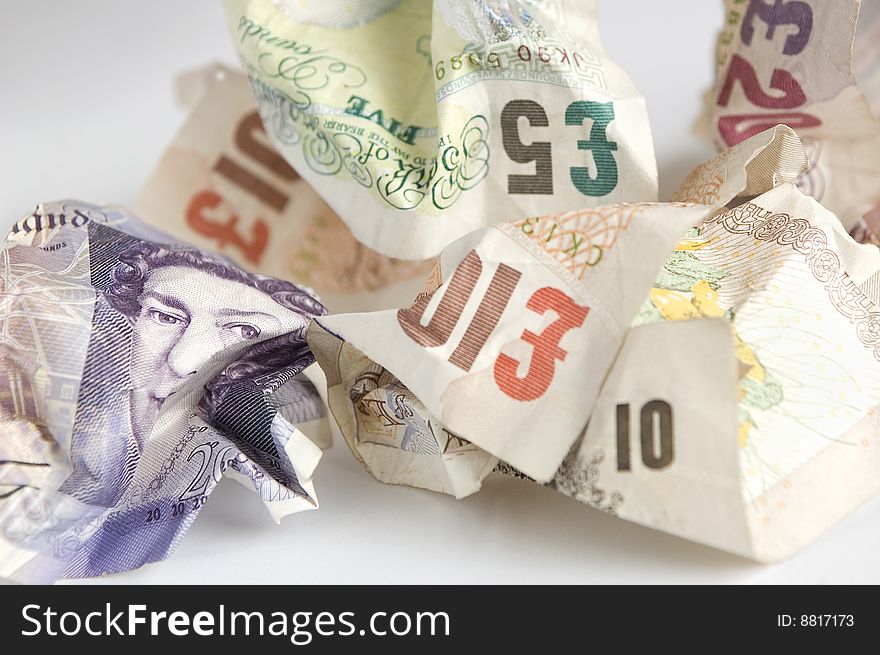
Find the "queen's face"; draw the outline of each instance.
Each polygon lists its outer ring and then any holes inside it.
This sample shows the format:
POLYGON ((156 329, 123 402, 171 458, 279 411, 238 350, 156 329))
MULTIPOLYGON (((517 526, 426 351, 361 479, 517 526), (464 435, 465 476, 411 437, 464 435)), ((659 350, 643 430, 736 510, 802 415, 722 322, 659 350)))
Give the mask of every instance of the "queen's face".
POLYGON ((130 378, 136 401, 132 408, 132 423, 136 431, 148 430, 163 401, 217 353, 223 350, 240 350, 250 343, 282 334, 303 326, 305 319, 291 309, 285 308, 257 289, 192 268, 179 266, 165 266, 153 270, 148 274, 139 301, 142 308, 134 321, 131 349, 130 378))

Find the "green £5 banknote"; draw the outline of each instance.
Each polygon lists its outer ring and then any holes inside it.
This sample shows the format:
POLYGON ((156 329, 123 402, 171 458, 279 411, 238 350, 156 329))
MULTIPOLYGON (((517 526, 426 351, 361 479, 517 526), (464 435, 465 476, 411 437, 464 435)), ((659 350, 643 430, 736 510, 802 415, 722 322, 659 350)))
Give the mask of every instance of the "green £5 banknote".
POLYGON ((362 243, 386 255, 406 259, 423 259, 437 255, 448 243, 481 227, 528 216, 593 207, 615 202, 657 200, 657 172, 645 102, 624 71, 608 59, 600 40, 593 1, 382 0, 375 2, 343 1, 304 3, 282 0, 225 0, 230 32, 251 81, 267 131, 281 154, 324 197, 362 243))

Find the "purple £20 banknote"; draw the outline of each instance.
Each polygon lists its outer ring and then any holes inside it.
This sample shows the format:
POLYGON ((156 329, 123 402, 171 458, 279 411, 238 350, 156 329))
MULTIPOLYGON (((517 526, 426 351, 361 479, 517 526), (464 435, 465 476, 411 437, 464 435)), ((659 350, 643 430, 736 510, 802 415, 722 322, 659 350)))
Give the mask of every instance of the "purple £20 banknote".
POLYGON ((60 577, 85 577, 128 570, 169 556, 224 473, 253 485, 276 520, 288 513, 318 507, 311 479, 322 452, 305 434, 325 419, 325 408, 314 386, 300 372, 314 360, 304 338, 310 319, 327 312, 310 290, 282 280, 249 273, 222 258, 171 240, 119 209, 68 201, 44 204, 15 224, 0 251, 0 577, 22 582, 51 582, 60 577))

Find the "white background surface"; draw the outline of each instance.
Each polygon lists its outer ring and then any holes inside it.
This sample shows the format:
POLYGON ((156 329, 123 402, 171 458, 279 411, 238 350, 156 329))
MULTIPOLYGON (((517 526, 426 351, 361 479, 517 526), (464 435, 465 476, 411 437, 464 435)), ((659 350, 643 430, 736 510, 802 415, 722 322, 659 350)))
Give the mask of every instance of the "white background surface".
MULTIPOLYGON (((362 470, 339 438, 315 473, 321 509, 289 517, 276 527, 255 494, 228 480, 219 486, 175 554, 167 561, 98 580, 111 583, 283 583, 336 582, 467 583, 471 582, 578 583, 741 583, 880 583, 880 498, 873 500, 802 553, 779 565, 761 565, 610 517, 555 493, 521 481, 491 476, 480 493, 461 502, 425 491, 381 485, 362 470)), ((40 201, 72 198, 130 204, 183 119, 185 111, 174 103, 172 80, 177 73, 218 59, 234 65, 235 55, 225 27, 220 0, 28 0, 3 2, 3 35, 0 39, 0 228, 5 229, 40 201)), ((722 19, 721 0, 600 0, 600 25, 608 53, 628 71, 647 100, 657 152, 662 198, 671 193, 692 167, 712 154, 691 132, 702 91, 711 83, 714 39, 722 19)))

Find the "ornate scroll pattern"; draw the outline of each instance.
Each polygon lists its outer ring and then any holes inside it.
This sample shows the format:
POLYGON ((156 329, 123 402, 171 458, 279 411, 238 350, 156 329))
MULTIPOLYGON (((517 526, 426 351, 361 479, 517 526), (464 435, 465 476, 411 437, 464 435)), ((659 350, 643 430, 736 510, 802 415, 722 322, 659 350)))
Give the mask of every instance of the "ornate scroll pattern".
POLYGON ((259 108, 261 118, 275 139, 281 144, 287 146, 301 145, 304 157, 309 168, 322 175, 335 175, 344 168, 356 182, 368 188, 373 185, 373 176, 360 160, 364 150, 360 139, 345 133, 328 134, 319 128, 320 118, 305 112, 308 105, 295 101, 262 82, 252 74, 250 80, 259 108))
POLYGON ((267 51, 259 54, 256 60, 256 68, 261 76, 267 79, 283 80, 289 90, 292 101, 298 106, 304 109, 312 105, 311 93, 328 87, 332 81, 338 86, 349 89, 361 87, 367 82, 367 76, 360 67, 331 55, 321 53, 317 51, 305 53, 287 53, 280 58, 276 53, 267 51))
POLYGON ((740 149, 736 147, 729 150, 724 151, 713 159, 700 165, 691 172, 672 197, 673 201, 688 202, 710 205, 720 202, 720 191, 727 178, 728 164, 732 156, 740 149))
POLYGON ((518 232, 546 252, 579 280, 593 267, 599 263, 606 252, 616 244, 621 233, 629 227, 633 218, 643 207, 638 204, 616 204, 593 209, 579 210, 556 215, 521 220, 512 224, 518 232))
POLYGON ((489 123, 483 115, 475 115, 466 122, 461 131, 458 141, 447 146, 442 150, 434 165, 430 177, 432 203, 439 209, 444 209, 452 205, 462 192, 476 186, 488 173, 490 152, 488 144, 489 123))
POLYGON ((260 116, 278 142, 287 146, 300 146, 307 166, 320 175, 333 176, 346 171, 355 182, 367 188, 373 188, 384 201, 396 209, 411 210, 420 206, 428 195, 434 207, 441 210, 450 207, 463 192, 477 185, 488 175, 490 151, 488 141, 489 123, 483 115, 474 115, 464 125, 457 139, 441 147, 437 157, 410 162, 398 157, 386 160, 388 164, 367 166, 371 158, 371 143, 365 137, 343 132, 328 132, 321 128, 321 117, 308 112, 309 105, 288 97, 251 75, 251 84, 260 108, 260 116))
POLYGON ((276 91, 264 83, 255 74, 249 74, 248 78, 258 105, 261 119, 271 135, 282 144, 290 146, 300 144, 301 138, 299 123, 302 119, 303 111, 307 105, 298 103, 276 91))
POLYGON ((867 347, 872 348, 875 359, 880 360, 880 308, 856 285, 845 271, 839 257, 828 245, 828 239, 824 231, 802 218, 793 218, 787 213, 774 213, 754 203, 747 203, 706 220, 705 226, 716 224, 731 234, 748 235, 757 241, 770 242, 789 247, 805 257, 805 261, 816 280, 823 284, 835 309, 855 325, 857 337, 867 347))
POLYGON ((487 175, 489 168, 488 122, 483 115, 475 115, 466 122, 461 131, 458 140, 441 147, 439 156, 421 164, 397 161, 397 169, 381 175, 378 180, 377 187, 380 197, 393 207, 403 210, 410 210, 419 206, 429 192, 433 206, 441 210, 450 207, 464 191, 476 186, 487 175))

